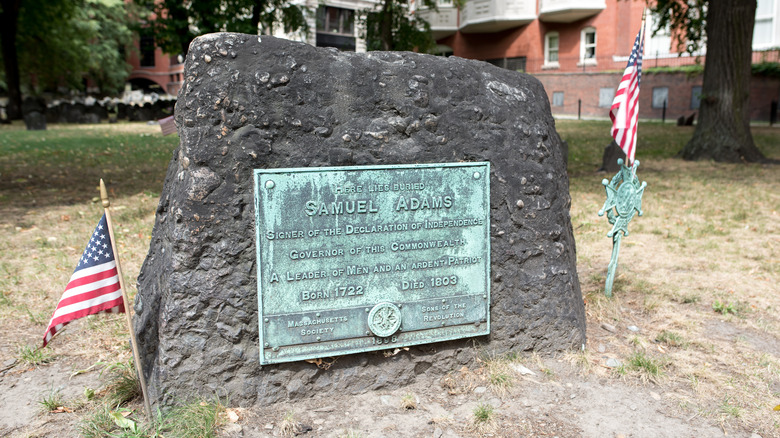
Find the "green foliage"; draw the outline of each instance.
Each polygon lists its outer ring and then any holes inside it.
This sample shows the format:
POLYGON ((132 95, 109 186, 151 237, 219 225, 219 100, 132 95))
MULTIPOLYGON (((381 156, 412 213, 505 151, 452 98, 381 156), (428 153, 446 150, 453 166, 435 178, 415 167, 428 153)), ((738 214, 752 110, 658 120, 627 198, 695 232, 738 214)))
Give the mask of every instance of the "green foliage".
POLYGON ((109 376, 109 381, 107 385, 108 391, 106 398, 108 406, 119 406, 137 397, 142 395, 140 384, 134 365, 132 358, 125 362, 120 362, 109 365, 101 372, 101 376, 107 372, 109 376))
POLYGON ((713 311, 726 315, 730 313, 735 314, 737 313, 737 309, 730 301, 729 303, 723 302, 719 301, 721 300, 716 300, 712 305, 713 311))
POLYGON ((17 36, 18 60, 3 60, 7 62, 17 62, 21 73, 22 85, 31 94, 37 94, 43 91, 65 87, 69 89, 84 90, 86 78, 92 79, 102 94, 114 94, 122 88, 129 73, 129 66, 125 61, 125 54, 133 39, 133 33, 130 28, 128 8, 122 0, 49 1, 44 8, 36 2, 28 0, 21 3, 17 36))
POLYGON ((492 420, 494 413, 494 408, 489 404, 480 403, 474 408, 473 412, 474 420, 475 424, 486 423, 490 422, 492 420))
POLYGON ((663 373, 663 365, 660 361, 649 356, 642 352, 637 352, 628 358, 628 369, 639 371, 645 374, 649 377, 654 378, 660 377, 663 373))
POLYGON ((217 427, 220 423, 220 414, 226 409, 218 399, 210 401, 195 401, 191 403, 173 408, 162 420, 157 429, 160 435, 184 438, 208 438, 215 437, 217 427))
POLYGON ((753 75, 769 77, 773 77, 775 78, 780 77, 780 63, 774 62, 759 62, 761 63, 752 64, 751 68, 753 75))
POLYGON ((28 345, 22 345, 17 348, 17 359, 25 366, 36 366, 45 364, 53 361, 54 357, 49 350, 28 345))
POLYGON ((698 63, 692 65, 672 66, 650 67, 643 70, 643 74, 675 73, 684 73, 687 78, 693 78, 703 74, 704 66, 698 63))
POLYGON ((686 1, 672 0, 655 0, 652 2, 648 1, 648 5, 652 13, 656 14, 658 18, 657 27, 653 29, 653 35, 663 30, 671 30, 676 43, 677 50, 681 52, 684 50, 692 54, 699 51, 705 44, 706 9, 708 0, 690 0, 686 1))
POLYGON ((682 347, 687 346, 687 342, 682 338, 682 336, 675 332, 664 330, 656 337, 656 341, 663 343, 670 346, 678 347, 682 347))
POLYGON ((221 420, 220 414, 226 410, 219 400, 210 401, 198 400, 191 403, 175 407, 165 415, 158 414, 151 424, 143 422, 143 412, 131 412, 124 408, 112 409, 108 404, 100 404, 88 415, 84 416, 79 425, 80 436, 87 438, 101 438, 106 436, 127 438, 144 437, 209 438, 217 437, 217 429, 221 420))
POLYGON ((292 3, 290 0, 268 0, 264 1, 242 0, 184 0, 139 0, 138 4, 149 12, 153 12, 156 18, 149 21, 150 28, 154 35, 156 44, 167 53, 187 53, 190 42, 196 37, 207 33, 224 31, 254 34, 263 33, 272 33, 275 27, 279 25, 287 32, 301 31, 308 32, 308 26, 305 19, 306 8, 292 3))
MULTIPOLYGON (((437 45, 432 35, 430 25, 427 21, 417 15, 410 14, 409 3, 402 0, 385 0, 378 5, 376 10, 368 12, 365 22, 365 34, 367 50, 372 51, 376 50, 413 51, 430 54, 437 45)), ((419 6, 436 10, 435 0, 424 0, 419 6)))
POLYGON ((42 409, 43 409, 47 412, 50 412, 56 410, 60 407, 64 406, 64 398, 61 393, 59 389, 55 390, 52 389, 40 402, 38 402, 42 409))

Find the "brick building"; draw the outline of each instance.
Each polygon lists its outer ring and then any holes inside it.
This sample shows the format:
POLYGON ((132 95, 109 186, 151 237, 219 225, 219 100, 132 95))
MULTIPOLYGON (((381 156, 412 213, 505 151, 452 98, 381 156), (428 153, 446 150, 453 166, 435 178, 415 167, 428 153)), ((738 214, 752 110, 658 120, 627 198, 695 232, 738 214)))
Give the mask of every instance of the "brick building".
MULTIPOLYGON (((431 23, 439 54, 482 60, 500 67, 532 73, 544 84, 554 114, 590 117, 605 117, 635 37, 640 27, 644 1, 620 0, 466 0, 462 8, 457 8, 451 0, 438 0, 438 11, 419 9, 415 11, 431 23)), ((704 52, 692 56, 677 51, 668 32, 650 35, 655 20, 650 15, 645 45, 643 82, 640 97, 641 117, 652 118, 688 116, 698 110, 702 81, 701 75, 653 71, 657 67, 679 67, 703 62, 704 52)), ((307 35, 277 35, 317 45, 361 52, 366 50, 360 17, 377 4, 377 0, 298 0, 309 10, 308 21, 312 31, 307 35)), ((176 94, 181 86, 183 66, 178 57, 163 54, 149 37, 141 37, 139 54, 129 59, 133 67, 129 81, 136 86, 153 85, 170 94, 176 94)), ((780 0, 758 0, 753 46, 755 62, 780 62, 780 0)), ((780 100, 780 78, 754 77, 751 96, 751 115, 754 120, 768 120, 771 102, 780 100)))

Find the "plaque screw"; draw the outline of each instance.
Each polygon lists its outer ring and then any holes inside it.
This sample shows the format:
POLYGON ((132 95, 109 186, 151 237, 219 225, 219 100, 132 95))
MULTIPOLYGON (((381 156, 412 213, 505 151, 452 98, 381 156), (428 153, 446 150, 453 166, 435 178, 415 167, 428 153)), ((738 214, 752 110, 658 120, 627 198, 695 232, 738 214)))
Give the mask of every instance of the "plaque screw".
POLYGON ((322 315, 320 313, 316 313, 316 317, 320 317, 322 315))
POLYGON ((370 334, 369 330, 368 332, 367 330, 365 333, 366 336, 369 336, 370 334))
POLYGON ((483 295, 483 299, 487 299, 487 295, 483 295))
POLYGON ((271 189, 275 187, 275 182, 272 180, 268 180, 267 182, 266 180, 265 186, 267 189, 271 189))
POLYGON ((443 322, 442 321, 441 326, 445 326, 445 322, 443 322))
POLYGON ((443 304, 446 303, 446 299, 442 299, 442 302, 443 304))
POLYGON ((480 326, 480 322, 478 321, 476 321, 475 323, 475 327, 476 325, 477 327, 480 326))
POLYGON ((273 351, 276 352, 280 351, 279 350, 279 347, 273 347, 273 351))
POLYGON ((264 344, 266 348, 270 346, 270 344, 266 342, 265 344, 264 344))
POLYGON ((318 336, 316 339, 317 341, 321 341, 321 337, 318 336))
POLYGON ((269 318, 266 318, 265 317, 264 322, 268 323, 269 322, 269 318))
POLYGON ((367 307, 365 310, 366 313, 369 313, 370 311, 367 307))
POLYGON ((475 179, 479 179, 481 175, 479 172, 474 172, 473 177, 475 179))

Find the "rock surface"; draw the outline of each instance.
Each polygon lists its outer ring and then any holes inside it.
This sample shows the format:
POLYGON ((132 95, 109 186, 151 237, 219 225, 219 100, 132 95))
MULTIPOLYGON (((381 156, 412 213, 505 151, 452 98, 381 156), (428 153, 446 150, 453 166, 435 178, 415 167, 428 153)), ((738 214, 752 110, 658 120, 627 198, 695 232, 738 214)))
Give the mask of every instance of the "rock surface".
POLYGON ((185 81, 175 111, 181 142, 170 164, 157 213, 150 250, 139 277, 135 324, 152 399, 163 406, 195 396, 228 395, 231 404, 267 403, 325 393, 356 393, 408 384, 420 373, 444 374, 484 353, 500 353, 512 350, 555 351, 580 347, 585 340, 585 315, 575 263, 575 248, 569 215, 570 198, 561 145, 542 85, 535 78, 475 61, 407 53, 344 53, 268 37, 221 33, 203 36, 193 41, 186 60, 185 81), (294 167, 449 162, 491 161, 491 336, 471 339, 418 346, 388 357, 379 352, 341 356, 327 370, 305 362, 259 366, 252 169, 294 167))

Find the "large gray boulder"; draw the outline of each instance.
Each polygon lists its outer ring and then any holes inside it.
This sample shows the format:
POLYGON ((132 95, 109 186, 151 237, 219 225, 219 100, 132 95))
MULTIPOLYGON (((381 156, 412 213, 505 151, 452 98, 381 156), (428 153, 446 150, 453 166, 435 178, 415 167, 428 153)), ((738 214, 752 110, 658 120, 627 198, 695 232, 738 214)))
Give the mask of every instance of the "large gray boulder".
POLYGON ((409 383, 420 373, 445 373, 485 352, 536 351, 548 352, 579 348, 585 340, 585 315, 576 269, 575 247, 569 215, 570 198, 562 148, 542 85, 531 76, 497 68, 482 62, 409 53, 346 53, 268 37, 225 33, 202 36, 193 42, 186 59, 185 82, 174 111, 181 141, 170 163, 156 217, 150 250, 139 277, 135 324, 152 399, 163 406, 200 395, 228 394, 231 403, 267 403, 315 394, 353 393, 409 383), (492 274, 491 336, 469 339, 417 346, 388 357, 378 352, 342 356, 326 370, 305 362, 259 366, 257 293, 252 169, 261 168, 451 162, 490 161, 492 274))

